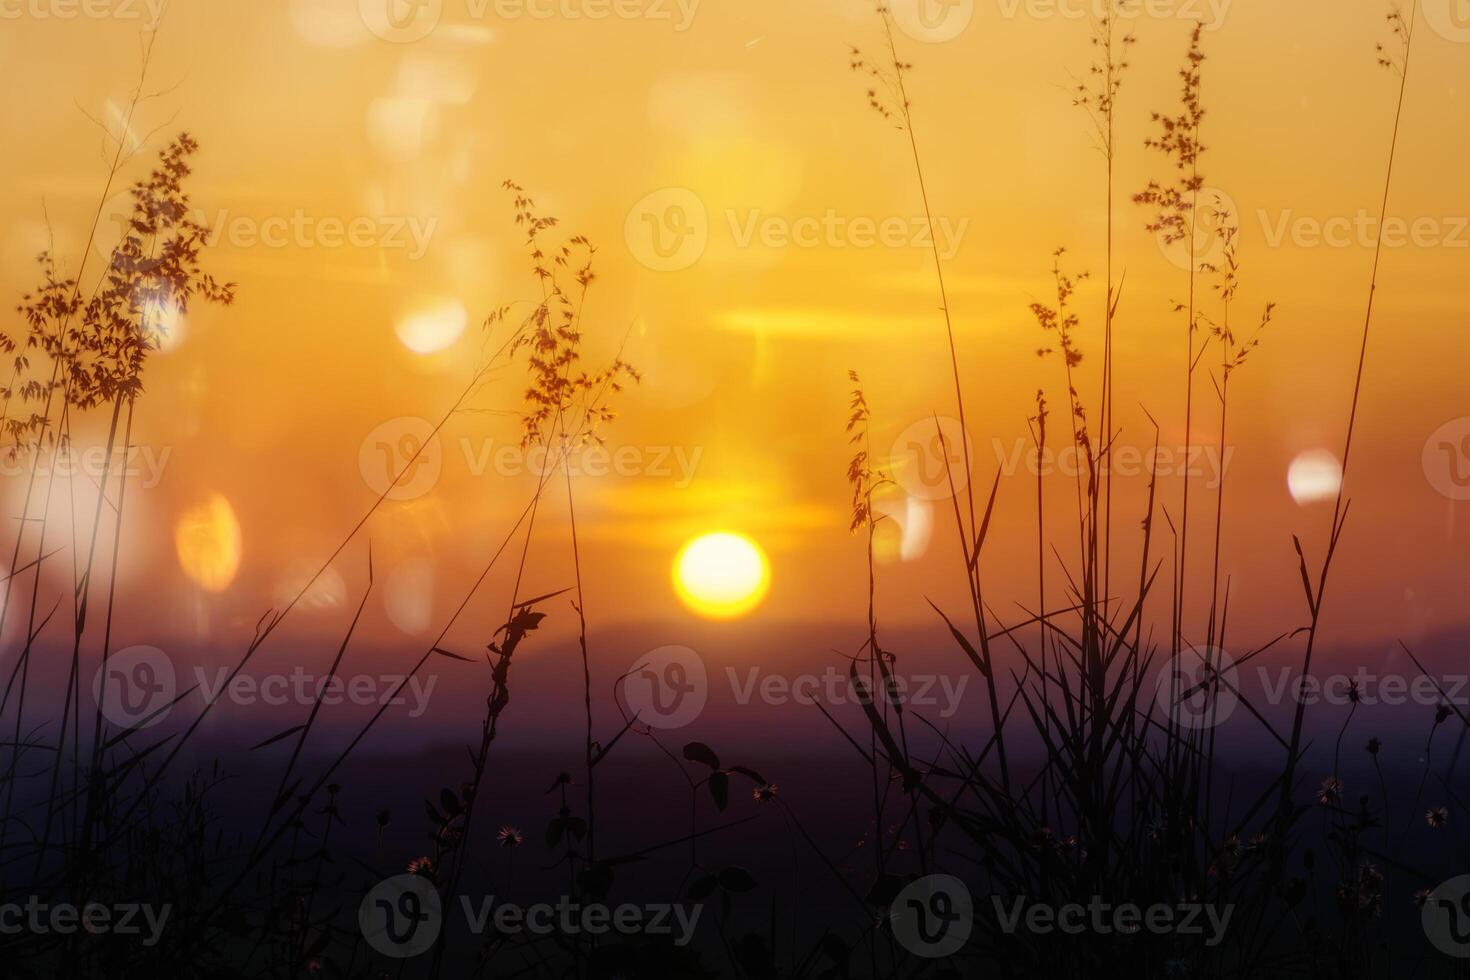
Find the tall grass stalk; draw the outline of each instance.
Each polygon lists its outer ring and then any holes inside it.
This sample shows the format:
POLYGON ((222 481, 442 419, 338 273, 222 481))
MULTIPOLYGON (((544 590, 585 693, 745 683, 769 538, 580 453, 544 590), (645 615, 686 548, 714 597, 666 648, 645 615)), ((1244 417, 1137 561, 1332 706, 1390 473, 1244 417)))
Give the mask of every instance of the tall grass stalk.
MULTIPOLYGON (((865 61, 859 48, 852 49, 851 68, 874 78, 875 87, 868 90, 869 105, 884 119, 894 124, 906 134, 928 230, 947 342, 961 438, 959 453, 965 478, 963 487, 968 524, 961 513, 957 494, 951 495, 979 647, 977 666, 985 680, 995 734, 997 759, 1004 785, 1010 786, 1010 772, 1005 743, 1003 717, 992 669, 980 564, 981 526, 977 520, 967 419, 952 314, 944 279, 942 258, 932 229, 934 221, 907 89, 906 73, 913 67, 899 57, 892 14, 889 8, 881 4, 877 7, 888 57, 887 64, 873 65, 865 61)), ((947 464, 952 452, 936 422, 940 448, 947 464)), ((948 472, 952 491, 955 474, 948 472)))
MULTIPOLYGON (((31 563, 31 601, 25 639, 0 701, 1 718, 19 679, 11 759, 4 778, 7 784, 4 820, 0 822, 0 855, 4 855, 12 821, 18 765, 22 754, 21 735, 31 656, 37 632, 35 621, 56 463, 64 443, 59 435, 50 440, 51 456, 41 517, 32 519, 31 512, 42 448, 46 444, 58 384, 63 385, 61 408, 64 419, 83 336, 70 333, 73 319, 83 308, 80 295, 106 204, 125 165, 141 150, 141 140, 129 146, 138 109, 157 94, 145 91, 158 31, 158 25, 140 36, 139 71, 115 136, 102 124, 103 138, 116 141, 81 253, 75 278, 59 282, 55 276, 54 255, 41 256, 46 281, 34 297, 28 296, 21 309, 32 331, 25 352, 38 348, 49 356, 52 371, 44 386, 29 382, 22 390, 23 402, 44 393, 43 411, 26 419, 9 418, 11 395, 7 390, 5 427, 18 446, 23 432, 31 441, 27 452, 32 456, 15 543, 0 600, 0 636, 8 620, 14 582, 20 572, 19 560, 29 523, 38 522, 35 557, 31 563), (48 323, 54 325, 54 333, 48 336, 44 331, 48 323)), ((88 307, 105 285, 106 273, 98 277, 88 307)), ((65 720, 56 749, 56 766, 61 764, 65 720)), ((17 358, 14 374, 22 375, 29 357, 17 358)))
MULTIPOLYGON (((1345 495, 1349 461, 1356 425, 1374 310, 1383 240, 1380 234, 1375 242, 1341 462, 1341 477, 1336 495, 1325 551, 1314 588, 1307 570, 1307 563, 1300 540, 1294 536, 1309 615, 1305 648, 1302 658, 1301 677, 1309 676, 1318 637, 1329 575, 1347 516, 1349 502, 1345 495)), ((1378 44, 1378 64, 1398 77, 1398 84, 1379 208, 1379 228, 1387 216, 1393 173, 1404 109, 1413 37, 1417 16, 1418 0, 1413 0, 1407 19, 1396 5, 1387 16, 1396 46, 1378 44)), ((1306 698, 1297 698, 1276 815, 1276 839, 1279 848, 1291 826, 1294 810, 1292 800, 1305 716, 1306 698)))

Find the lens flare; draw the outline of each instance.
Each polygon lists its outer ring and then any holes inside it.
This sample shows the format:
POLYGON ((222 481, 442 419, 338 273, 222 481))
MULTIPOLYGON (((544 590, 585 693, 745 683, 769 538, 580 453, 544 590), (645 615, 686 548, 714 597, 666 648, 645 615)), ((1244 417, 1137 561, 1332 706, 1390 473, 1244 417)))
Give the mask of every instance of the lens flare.
POLYGON ((180 515, 175 525, 175 543, 180 566, 188 577, 208 593, 223 593, 233 581, 240 565, 242 542, 241 529, 230 502, 221 494, 213 494, 205 502, 190 509, 180 515))

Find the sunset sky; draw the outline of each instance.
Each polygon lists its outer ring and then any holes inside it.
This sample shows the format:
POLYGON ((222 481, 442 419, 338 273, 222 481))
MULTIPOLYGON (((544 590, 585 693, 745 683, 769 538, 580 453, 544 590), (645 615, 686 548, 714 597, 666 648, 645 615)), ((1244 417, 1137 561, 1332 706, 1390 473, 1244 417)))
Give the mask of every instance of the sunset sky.
MULTIPOLYGON (((540 298, 502 181, 514 178, 566 235, 585 234, 598 249, 583 327, 589 368, 622 354, 644 373, 604 432, 611 472, 574 479, 588 613, 596 629, 655 622, 667 644, 707 631, 670 582, 679 547, 698 533, 733 530, 755 540, 770 560, 770 590, 725 635, 778 649, 788 624, 843 623, 834 646, 863 636, 862 540, 848 534, 848 369, 860 372, 872 410, 875 453, 901 457, 906 429, 956 412, 944 328, 908 138, 868 107, 866 77, 849 69, 852 46, 879 56, 882 24, 865 0, 625 0, 622 18, 594 0, 521 5, 444 0, 398 30, 367 0, 174 0, 158 34, 127 181, 180 129, 200 140, 191 198, 219 237, 204 265, 240 287, 233 307, 197 306, 147 370, 134 438, 149 454, 128 491, 122 595, 135 597, 128 641, 237 645, 327 557, 382 490, 383 450, 446 412, 505 328, 487 339, 482 323, 494 308, 540 298)), ((1332 504, 1292 497, 1287 468, 1303 452, 1340 452, 1374 252, 1370 234, 1347 226, 1378 216, 1397 86, 1374 53, 1392 35, 1378 0, 1219 0, 1203 35, 1204 182, 1239 214, 1241 282, 1230 323, 1249 336, 1268 301, 1278 304, 1261 346, 1232 379, 1223 565, 1240 642, 1264 639, 1305 621, 1291 534, 1319 561, 1332 504)), ((896 5, 918 141, 950 293, 979 491, 1026 446, 1038 387, 1051 403, 1054 447, 1065 423, 1063 370, 1028 307, 1052 300, 1051 252, 1092 275, 1076 293, 1082 395, 1096 405, 1104 299, 1105 172, 1073 90, 1092 60, 1086 3, 960 0, 953 38, 927 40, 908 6, 896 5)), ((1459 625, 1467 601, 1469 525, 1448 466, 1430 433, 1469 413, 1470 213, 1470 36, 1442 0, 1420 11, 1388 213, 1414 231, 1386 243, 1350 478, 1351 514, 1326 619, 1328 640, 1383 645, 1459 625)), ((52 238, 65 269, 77 271, 107 171, 103 123, 115 134, 138 69, 143 0, 96 0, 108 16, 65 18, 0 3, 0 56, 21 91, 0 102, 7 160, 0 188, 0 289, 13 305, 39 279, 32 258, 52 238)), ((368 538, 376 574, 372 642, 398 648, 433 638, 533 491, 517 446, 524 366, 503 367, 441 431, 426 476, 380 510, 301 607, 292 629, 324 637, 344 626, 366 585, 368 538)), ((1116 326, 1119 448, 1151 449, 1155 417, 1166 451, 1182 455, 1186 271, 1143 225, 1152 215, 1129 198, 1172 165, 1144 144, 1153 111, 1177 112, 1178 68, 1205 2, 1153 2, 1127 28, 1136 36, 1119 101, 1114 279, 1125 279, 1116 326)), ((925 597, 953 606, 965 601, 949 501, 896 498, 879 540, 880 616, 890 626, 933 623, 925 597)), ((1006 618, 1035 605, 1035 478, 1024 463, 1003 474, 984 563, 990 605, 1006 618)), ((1195 442, 1212 444, 1191 498, 1192 556, 1207 564, 1219 419, 1212 346, 1197 377, 1195 442)), ((523 595, 573 584, 562 485, 554 484, 523 595)), ((1133 582, 1146 476, 1122 477, 1114 520, 1117 563, 1133 582)), ((1072 484, 1054 476, 1047 491, 1051 537, 1063 559, 1076 554, 1072 484)), ((499 622, 514 566, 506 561, 482 594, 475 623, 499 622)), ((8 528, 19 513, 23 477, 0 483, 8 528)), ((1177 516, 1181 479, 1164 477, 1158 497, 1177 516)), ((1202 309, 1220 318, 1209 275, 1201 275, 1202 309)))

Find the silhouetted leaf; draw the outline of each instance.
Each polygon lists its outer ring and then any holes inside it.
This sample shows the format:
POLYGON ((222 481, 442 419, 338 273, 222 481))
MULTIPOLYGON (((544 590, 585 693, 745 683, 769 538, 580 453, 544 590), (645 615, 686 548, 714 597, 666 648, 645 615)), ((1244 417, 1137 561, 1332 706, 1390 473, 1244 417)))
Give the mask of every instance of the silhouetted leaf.
POLYGON ((462 807, 460 800, 450 789, 446 788, 441 791, 441 805, 447 815, 452 817, 456 815, 461 811, 462 807))
POLYGON ((928 604, 940 615, 954 638, 977 669, 983 676, 989 678, 991 674, 989 666, 982 658, 968 639, 931 600, 928 604))
POLYGON ((738 765, 729 767, 728 771, 741 774, 752 780, 759 785, 767 785, 769 781, 752 769, 738 765))
POLYGON ((720 763, 718 757, 708 745, 698 741, 688 743, 684 746, 683 755, 686 760, 702 763, 712 769, 720 769, 720 763))
POLYGON ((471 659, 436 646, 431 650, 435 654, 444 657, 469 663, 470 662, 475 662, 471 659))

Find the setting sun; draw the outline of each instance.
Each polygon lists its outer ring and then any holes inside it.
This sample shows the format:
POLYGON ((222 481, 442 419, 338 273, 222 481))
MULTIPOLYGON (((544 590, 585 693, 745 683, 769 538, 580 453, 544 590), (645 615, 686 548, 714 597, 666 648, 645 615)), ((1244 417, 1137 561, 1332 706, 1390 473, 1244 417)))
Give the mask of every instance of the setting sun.
POLYGON ((715 532, 698 536, 684 545, 674 562, 673 581, 679 597, 692 610, 707 617, 721 619, 735 618, 748 612, 761 602, 769 587, 769 566, 765 555, 756 543, 744 535, 727 532, 715 532))

